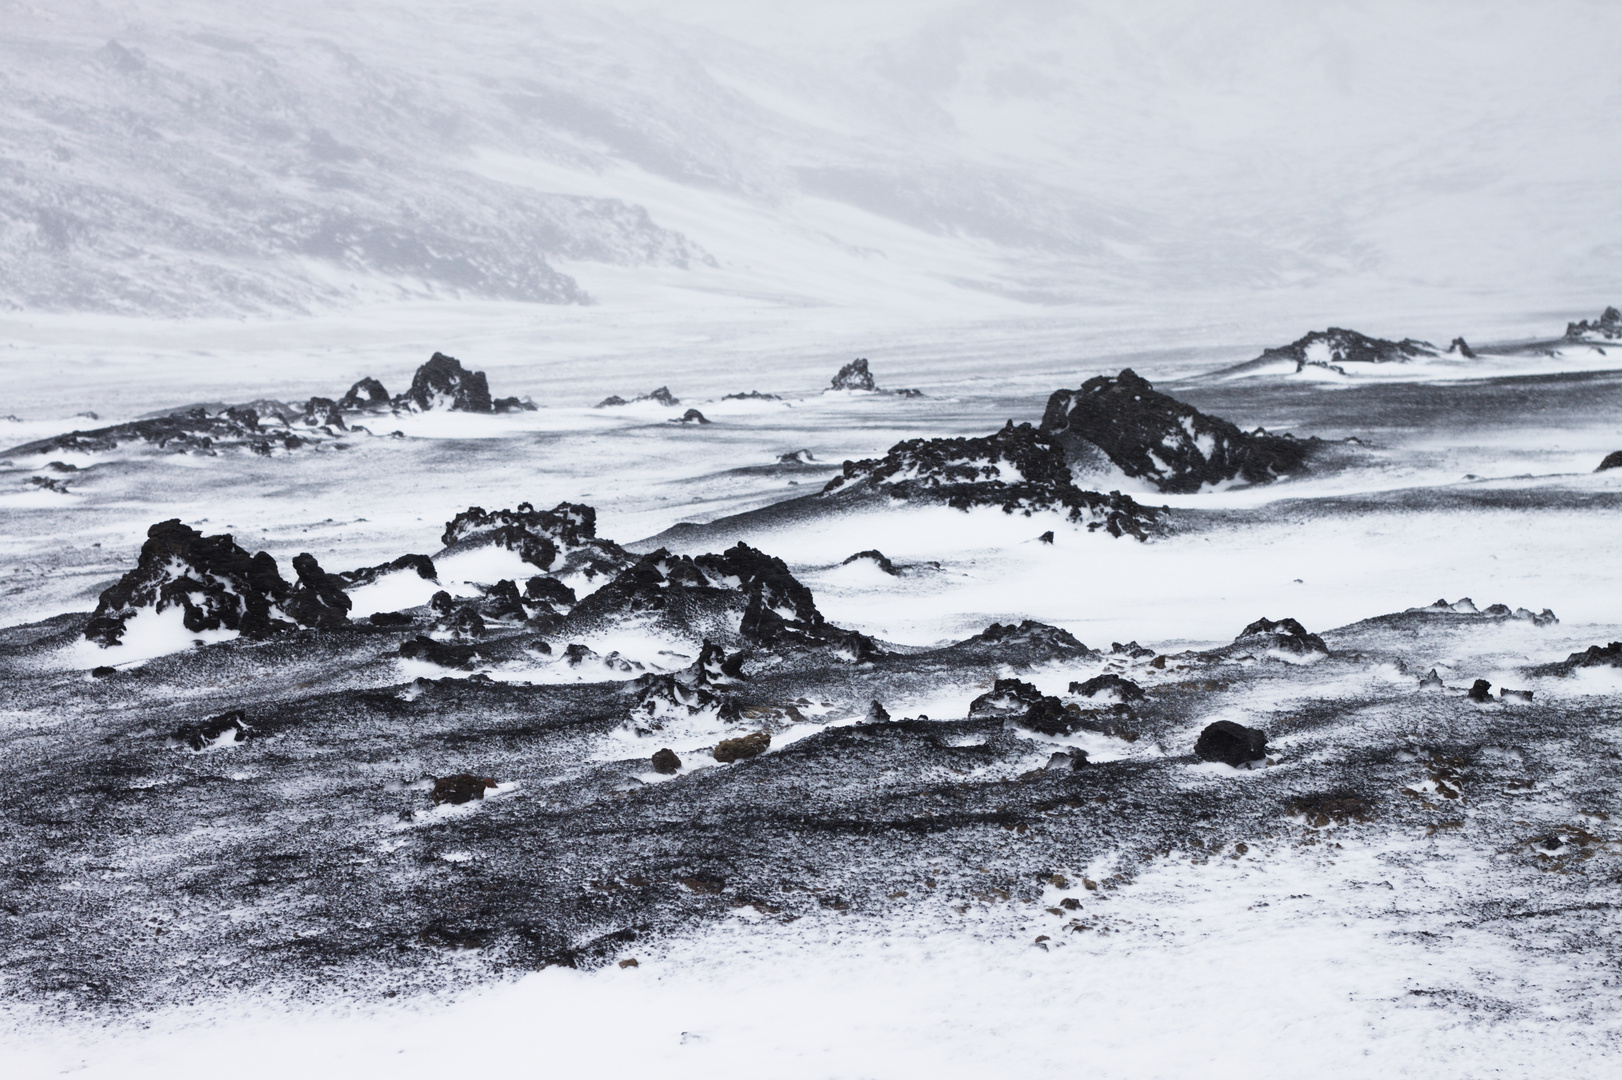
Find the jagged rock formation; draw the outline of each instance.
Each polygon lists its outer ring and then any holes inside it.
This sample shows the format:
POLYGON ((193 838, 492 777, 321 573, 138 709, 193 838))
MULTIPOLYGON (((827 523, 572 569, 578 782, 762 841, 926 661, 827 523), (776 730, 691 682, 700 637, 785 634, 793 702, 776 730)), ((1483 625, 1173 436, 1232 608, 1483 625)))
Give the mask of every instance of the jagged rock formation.
POLYGON ((778 395, 756 391, 731 393, 723 396, 722 400, 781 400, 778 395))
POLYGON ((487 511, 480 507, 471 507, 448 522, 440 540, 446 545, 439 558, 484 546, 499 546, 517 552, 523 561, 559 577, 582 573, 588 580, 604 574, 614 574, 634 562, 633 557, 612 541, 597 538, 595 531, 596 516, 593 506, 563 502, 550 510, 537 510, 526 501, 514 509, 487 511))
POLYGON ((844 559, 841 565, 848 565, 861 561, 869 561, 878 569, 891 576, 900 576, 901 572, 888 557, 876 549, 871 549, 856 553, 844 559))
POLYGON ((488 413, 494 410, 485 373, 467 371, 457 359, 435 351, 430 360, 417 369, 410 389, 394 400, 396 407, 424 410, 439 408, 461 411, 488 413))
POLYGON ((275 559, 263 551, 251 556, 227 534, 206 537, 175 519, 151 525, 136 566, 103 593, 84 633, 87 639, 108 647, 120 644, 129 619, 144 611, 159 613, 172 608, 181 608, 184 627, 194 633, 223 630, 237 631, 248 637, 262 637, 293 626, 291 616, 282 609, 294 588, 280 576, 275 559))
POLYGON ((1329 655, 1329 651, 1321 636, 1309 632, 1297 621, 1291 618, 1274 621, 1264 617, 1246 626, 1228 648, 1228 652, 1249 651, 1268 656, 1304 659, 1329 655))
POLYGON ((865 659, 877 650, 869 638, 829 625, 816 607, 811 591, 791 575, 783 561, 740 543, 723 553, 676 557, 663 548, 648 554, 593 594, 580 601, 568 618, 568 628, 617 625, 632 615, 645 614, 670 622, 673 629, 719 642, 733 641, 746 646, 814 646, 837 649, 848 659, 865 659))
POLYGON ((1447 349, 1447 353, 1459 355, 1466 359, 1477 359, 1477 354, 1469 345, 1463 337, 1459 336, 1454 338, 1447 349))
POLYGON ((981 633, 950 646, 951 652, 1000 657, 1009 661, 1029 664, 1061 659, 1072 659, 1090 654, 1092 650, 1066 630, 1032 620, 1024 620, 1018 624, 992 623, 981 633))
POLYGON ((535 409, 533 402, 508 397, 492 403, 484 373, 466 371, 456 359, 437 353, 416 371, 411 390, 391 400, 382 384, 369 376, 357 381, 338 401, 317 395, 300 404, 267 399, 223 407, 194 406, 162 416, 89 430, 78 430, 14 447, 5 453, 20 456, 67 452, 109 452, 125 444, 144 443, 168 452, 214 454, 225 448, 244 448, 262 456, 332 442, 357 432, 352 420, 381 412, 438 408, 487 413, 535 409))
POLYGON ((869 370, 867 358, 860 358, 843 365, 830 384, 830 390, 876 391, 878 388, 869 370))
POLYGON ((423 635, 419 635, 399 646, 399 655, 404 658, 421 660, 444 668, 467 670, 472 669, 476 653, 474 646, 445 643, 423 635))
POLYGON ((1524 607, 1513 609, 1502 603, 1496 603, 1479 610, 1471 598, 1466 597, 1451 603, 1442 597, 1426 607, 1410 609, 1410 613, 1422 613, 1446 616, 1466 616, 1495 621, 1513 620, 1530 622, 1537 626, 1557 625, 1559 620, 1553 611, 1547 608, 1536 614, 1524 607))
POLYGON ((709 425, 711 422, 697 408, 688 408, 680 418, 675 418, 671 422, 684 424, 695 423, 701 425, 709 425))
POLYGON ((1531 669, 1530 673, 1536 675, 1568 675, 1579 669, 1605 667, 1622 668, 1622 642, 1612 642, 1604 646, 1594 645, 1581 652, 1570 654, 1566 660, 1557 663, 1544 665, 1531 669))
POLYGON ((1311 332, 1286 346, 1267 349, 1253 362, 1286 361, 1295 362, 1297 373, 1310 366, 1347 374, 1343 364, 1402 363, 1420 357, 1437 355, 1431 343, 1408 338, 1398 342, 1370 337, 1355 331, 1332 327, 1323 332, 1311 332))
POLYGON ((341 572, 336 575, 342 581, 344 589, 351 589, 370 584, 389 574, 412 570, 423 580, 437 580, 438 573, 431 557, 419 554, 407 554, 383 564, 341 572))
POLYGON ((1570 341, 1583 341, 1597 339, 1607 341, 1622 339, 1622 312, 1613 306, 1608 306, 1597 320, 1591 321, 1585 320, 1568 324, 1564 337, 1570 341))
POLYGON ((284 606, 288 615, 299 625, 321 629, 335 628, 347 621, 352 602, 345 591, 346 583, 341 576, 325 573, 311 553, 301 553, 293 558, 293 565, 299 580, 289 594, 284 606))
POLYGON ((1622 451, 1616 451, 1607 455, 1602 461, 1595 472, 1601 472, 1616 468, 1622 468, 1622 451))
POLYGON ((1105 673, 1080 682, 1071 682, 1069 689, 1070 693, 1091 698, 1102 696, 1120 704, 1130 704, 1144 699, 1145 695, 1141 687, 1135 683, 1115 673, 1105 673))
POLYGON ((1266 734, 1262 731, 1225 720, 1219 720, 1203 729, 1196 743, 1195 754, 1203 761, 1224 763, 1234 767, 1240 767, 1267 758, 1266 734))
POLYGON ((680 405, 680 400, 673 395, 666 386, 662 386, 648 394, 639 395, 631 399, 626 399, 616 395, 612 395, 597 404, 596 408, 620 406, 643 401, 652 401, 663 406, 674 407, 680 405))
POLYGON ((1149 382, 1127 369, 1115 377, 1097 376, 1073 391, 1057 391, 1050 397, 1040 430, 1064 446, 1067 454, 1095 448, 1129 476, 1147 480, 1163 491, 1181 493, 1197 492, 1204 485, 1240 480, 1246 483, 1265 483, 1303 468, 1317 441, 1262 433, 1245 433, 1229 421, 1201 413, 1193 407, 1154 390, 1149 382))
POLYGON ((1075 487, 1063 450, 1053 438, 1025 423, 1016 427, 1011 420, 1000 432, 981 438, 913 439, 895 444, 884 458, 844 462, 842 473, 823 488, 823 496, 868 491, 908 500, 941 502, 965 510, 978 506, 996 506, 1008 513, 1056 509, 1091 530, 1102 529, 1115 536, 1131 535, 1143 540, 1159 528, 1162 515, 1115 491, 1107 496, 1075 487))

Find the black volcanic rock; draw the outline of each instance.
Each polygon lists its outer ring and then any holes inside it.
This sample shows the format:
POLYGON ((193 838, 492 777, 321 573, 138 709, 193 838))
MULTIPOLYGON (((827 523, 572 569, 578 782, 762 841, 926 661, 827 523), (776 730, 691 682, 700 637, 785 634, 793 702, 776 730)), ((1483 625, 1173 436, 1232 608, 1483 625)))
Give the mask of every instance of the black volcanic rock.
POLYGON ((1236 767, 1264 759, 1267 754, 1266 735, 1258 729, 1246 727, 1231 721, 1221 720, 1204 727, 1196 743, 1195 752, 1202 761, 1223 763, 1236 767))
POLYGON ((1246 626, 1229 649, 1253 649, 1271 653, 1285 653, 1302 658, 1312 655, 1328 655, 1329 650, 1320 636, 1310 633, 1298 622, 1290 617, 1275 622, 1264 617, 1246 626))
POLYGON ((196 724, 184 725, 177 729, 173 737, 175 741, 199 752, 212 747, 242 742, 254 736, 253 730, 247 725, 245 714, 242 710, 232 710, 196 724))
POLYGON ((651 765, 655 772, 665 775, 672 775, 678 772, 682 765, 680 758, 674 751, 668 748, 664 748, 654 753, 651 758, 651 765))
POLYGON ((1040 429, 1071 452, 1072 441, 1097 448, 1130 477, 1146 479, 1164 492, 1194 493, 1207 484, 1218 484, 1238 479, 1248 483, 1263 483, 1302 469, 1315 444, 1288 436, 1246 433, 1227 420, 1207 415, 1154 389, 1128 368, 1115 377, 1097 376, 1073 391, 1056 391, 1050 398, 1040 429))
POLYGON ((1453 339, 1447 351, 1450 354, 1457 354, 1467 359, 1477 359, 1477 354, 1461 335, 1453 339))
POLYGON ((1581 652, 1573 653, 1564 661, 1531 669, 1531 675, 1568 675, 1579 668, 1613 667, 1622 668, 1622 642, 1612 642, 1604 646, 1594 645, 1581 652))
POLYGON ((1103 529, 1114 536, 1131 535, 1143 540, 1160 526, 1161 514, 1115 491, 1107 496, 1075 487, 1063 450, 1053 438, 1025 423, 1016 427, 1011 420, 1000 432, 981 438, 912 439, 895 444, 884 458, 845 462, 840 476, 835 477, 823 488, 823 496, 868 491, 914 501, 937 501, 964 510, 979 506, 996 506, 1008 513, 1058 510, 1090 530, 1103 529))
POLYGON ((495 788, 498 784, 494 778, 476 776, 469 774, 458 774, 437 779, 433 785, 430 796, 435 806, 443 804, 460 805, 477 799, 483 800, 486 790, 495 788))
POLYGON ((341 572, 334 576, 342 580, 344 589, 351 589, 370 584, 387 574, 411 570, 424 580, 437 580, 437 570, 430 556, 418 554, 406 554, 387 563, 341 572))
POLYGON ((843 365, 831 382, 830 389, 840 390, 876 391, 877 387, 869 370, 867 358, 860 358, 843 365))
POLYGON ((1568 324, 1565 335, 1566 340, 1576 341, 1596 338, 1607 340, 1615 340, 1622 339, 1622 314, 1615 306, 1608 306, 1597 320, 1591 321, 1585 320, 1568 324))
POLYGON ((674 420, 672 422, 683 424, 694 423, 701 425, 709 425, 711 422, 697 408, 689 408, 681 417, 674 420))
POLYGON ((1622 451, 1616 451, 1607 455, 1602 461, 1595 472, 1601 472, 1616 468, 1622 468, 1622 451))
POLYGON ((595 536, 595 508, 581 504, 560 503, 551 510, 537 510, 526 501, 514 509, 487 511, 480 507, 471 507, 448 522, 440 540, 447 546, 440 557, 484 546, 499 546, 517 552, 522 560, 541 570, 552 570, 555 574, 584 573, 589 579, 600 574, 616 574, 634 559, 616 544, 595 536))
POLYGON ((664 549, 649 553, 602 588, 581 600, 569 617, 570 625, 595 624, 616 625, 635 613, 656 613, 683 628, 710 636, 732 636, 731 626, 737 625, 736 636, 755 645, 796 644, 851 645, 850 633, 827 624, 815 604, 811 591, 791 575, 783 561, 740 543, 720 555, 676 556, 664 549))
POLYGON ((286 613, 302 626, 324 629, 336 628, 346 622, 353 603, 345 592, 346 582, 340 576, 326 573, 311 554, 306 552, 293 557, 293 566, 299 579, 284 603, 286 613))
POLYGON ((1492 702, 1491 685, 1486 679, 1476 679, 1466 694, 1467 698, 1479 704, 1492 702))
POLYGON ((358 410, 387 407, 390 403, 390 397, 384 386, 377 379, 367 376, 355 382, 339 401, 338 406, 345 410, 358 410))
POLYGON ((545 575, 534 575, 526 581, 524 593, 526 599, 554 604, 571 606, 576 603, 577 598, 574 590, 566 584, 556 578, 545 575))
POLYGON ((84 636, 105 646, 119 645, 128 620, 143 610, 157 612, 180 607, 186 629, 194 633, 217 630, 236 630, 249 637, 261 637, 292 626, 279 607, 293 589, 281 576, 274 559, 264 551, 251 556, 227 534, 206 537, 175 519, 151 525, 136 567, 102 593, 84 636))
POLYGON ((1091 698, 1103 694, 1110 697, 1123 704, 1128 704, 1145 698, 1144 690, 1135 683, 1115 673, 1105 673, 1081 682, 1071 682, 1068 692, 1091 698))
POLYGON ((443 643, 422 634, 400 645, 399 655, 404 658, 422 660, 445 668, 471 670, 476 653, 474 646, 443 643))
POLYGON ((341 408, 337 402, 325 397, 311 397, 306 404, 303 415, 303 422, 309 426, 326 426, 339 431, 346 430, 341 408))
POLYGON ((847 565, 864 560, 870 561, 879 569, 885 573, 894 576, 900 576, 900 571, 889 558, 875 548, 856 553, 842 561, 842 565, 847 565))
POLYGON ((723 396, 722 400, 781 400, 778 395, 756 391, 731 393, 723 396))
POLYGON ((485 373, 467 371, 457 359, 435 352, 431 358, 417 369, 410 389, 394 400, 395 406, 423 410, 445 408, 455 411, 489 413, 494 410, 485 373))
POLYGON ((168 415, 85 431, 79 430, 21 445, 5 451, 9 455, 53 454, 67 452, 107 452, 126 444, 144 442, 162 451, 212 455, 222 445, 250 445, 268 452, 258 413, 251 408, 234 407, 212 415, 202 406, 168 415))
POLYGON ((597 408, 620 406, 643 401, 652 401, 663 406, 674 407, 680 405, 680 400, 673 395, 666 386, 661 386, 650 393, 640 395, 628 400, 617 395, 612 395, 597 404, 597 408))
POLYGON ((1033 706, 1039 704, 1048 697, 1031 684, 1022 680, 1011 678, 1000 678, 995 680, 991 690, 973 699, 970 704, 968 714, 970 718, 1021 716, 1033 706))
POLYGON ((1426 342, 1408 338, 1398 342, 1370 337, 1355 331, 1332 327, 1323 332, 1313 331, 1286 346, 1267 349, 1253 363, 1284 360, 1295 363, 1297 373, 1309 366, 1319 367, 1345 374, 1344 364, 1403 363, 1419 357, 1436 355, 1435 347, 1426 342))
POLYGON ((992 623, 981 633, 949 647, 952 652, 1001 657, 1009 661, 1027 664, 1083 656, 1093 652, 1066 630, 1032 620, 1024 620, 1018 624, 992 623))

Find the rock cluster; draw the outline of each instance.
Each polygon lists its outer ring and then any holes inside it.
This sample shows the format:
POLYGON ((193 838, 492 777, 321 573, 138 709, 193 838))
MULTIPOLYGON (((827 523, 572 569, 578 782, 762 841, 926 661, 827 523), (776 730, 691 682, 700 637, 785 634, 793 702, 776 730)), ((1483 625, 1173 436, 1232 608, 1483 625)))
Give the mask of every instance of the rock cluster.
POLYGON ((212 454, 226 447, 243 447, 263 456, 331 440, 358 430, 356 421, 370 416, 440 408, 485 413, 535 409, 534 403, 513 397, 491 400, 485 373, 468 371, 456 359, 437 352, 416 371, 410 390, 391 399, 385 387, 373 377, 361 378, 339 400, 318 396, 298 404, 266 399, 220 408, 197 406, 166 415, 85 431, 75 431, 16 447, 7 453, 23 455, 68 451, 106 452, 128 443, 144 443, 169 452, 212 454))
POLYGON ((1622 339, 1622 314, 1615 306, 1608 306, 1598 319, 1592 321, 1584 320, 1568 324, 1565 334, 1566 340, 1577 341, 1596 339, 1611 341, 1622 339))
POLYGON ((1347 373, 1342 364, 1402 363, 1417 358, 1436 355, 1436 349, 1430 343, 1413 339, 1404 339, 1398 342, 1369 337, 1356 331, 1331 327, 1326 332, 1312 331, 1288 345, 1264 350, 1256 362, 1285 360, 1295 362, 1297 372, 1309 366, 1331 370, 1343 375, 1347 373))
POLYGON ((596 408, 614 407, 651 400, 657 404, 669 407, 674 407, 680 405, 680 400, 673 395, 666 386, 661 386, 650 393, 641 395, 628 399, 613 394, 597 404, 596 408))
POLYGON ((1262 433, 1245 433, 1229 421, 1201 413, 1194 408, 1156 390, 1128 368, 1115 377, 1101 376, 1088 380, 1078 389, 1057 391, 1050 397, 1040 430, 1076 457, 1095 447, 1128 476, 1149 481, 1162 491, 1184 493, 1200 491, 1201 487, 1237 480, 1247 483, 1265 483, 1303 469, 1317 441, 1262 433))
POLYGON ((1026 424, 1015 426, 1011 420, 1000 432, 981 438, 913 439, 894 444, 884 458, 845 462, 841 473, 823 488, 823 496, 867 491, 911 501, 936 501, 964 510, 979 506, 1001 507, 1006 513, 1057 510, 1091 530, 1102 529, 1115 536, 1131 535, 1143 540, 1160 528, 1162 515, 1115 491, 1105 495, 1075 487, 1064 451, 1051 436, 1026 424))
POLYGON ((107 647, 120 644, 129 620, 144 611, 159 613, 172 608, 181 609, 183 626, 192 633, 225 630, 256 638, 299 626, 330 627, 346 621, 349 603, 340 578, 326 574, 308 552, 296 557, 297 585, 283 579, 274 558, 264 551, 250 556, 229 534, 206 536, 174 519, 151 525, 136 566, 102 594, 84 633, 86 638, 107 647))
POLYGON ((1246 626, 1228 650, 1249 650, 1272 656, 1282 655, 1292 658, 1305 659, 1328 655, 1329 651, 1321 636, 1309 632, 1297 621, 1291 618, 1274 621, 1264 617, 1246 626))
POLYGON ((864 358, 858 358, 842 366, 831 382, 829 389, 833 391, 854 391, 896 395, 902 397, 915 398, 924 396, 921 391, 915 389, 883 390, 879 388, 869 369, 869 361, 864 358))
MULTIPOLYGON (((589 580, 601 575, 613 575, 635 560, 616 543, 596 536, 596 515, 593 506, 563 502, 550 510, 537 510, 527 501, 512 509, 487 511, 477 505, 456 515, 445 527, 441 540, 445 547, 439 558, 485 546, 498 546, 517 552, 524 562, 556 576, 581 574, 589 580)), ((527 589, 546 589, 551 587, 531 584, 527 589)))

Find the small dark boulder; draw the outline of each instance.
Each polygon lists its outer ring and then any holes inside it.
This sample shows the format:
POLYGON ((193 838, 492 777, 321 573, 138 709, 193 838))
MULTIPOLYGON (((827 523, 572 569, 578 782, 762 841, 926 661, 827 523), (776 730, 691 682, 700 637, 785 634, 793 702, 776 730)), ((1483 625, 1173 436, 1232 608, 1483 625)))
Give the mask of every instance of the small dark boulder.
POLYGON ((557 578, 545 575, 537 575, 527 579, 524 592, 526 599, 533 601, 542 601, 554 604, 573 605, 576 601, 576 594, 572 588, 557 578))
POLYGON ((682 763, 678 755, 672 749, 664 748, 653 754, 650 762, 655 772, 665 775, 673 775, 680 770, 682 763))
POLYGON ((770 735, 765 732, 756 732, 749 735, 720 741, 711 752, 715 760, 722 763, 729 763, 758 756, 766 751, 770 745, 770 735))
POLYGON ((1156 656, 1154 650, 1141 646, 1135 640, 1127 643, 1112 642, 1111 655, 1124 655, 1131 659, 1140 659, 1156 656))
POLYGON ((1477 354, 1469 345, 1463 337, 1459 336, 1454 338, 1446 352, 1459 355, 1466 359, 1477 359, 1477 354))
POLYGON ((1622 468, 1622 451, 1616 451, 1609 454, 1605 457, 1597 468, 1596 472, 1606 471, 1611 469, 1622 468))
POLYGON ((1246 626, 1235 640, 1234 646, 1288 654, 1304 658, 1311 655, 1328 655, 1329 650, 1320 636, 1310 633, 1297 621, 1291 618, 1274 621, 1264 617, 1246 626))
POLYGON ((241 710, 232 710, 196 724, 181 726, 174 734, 174 740, 198 752, 216 746, 228 745, 245 741, 253 735, 245 720, 245 713, 241 710))
POLYGON ((490 777, 481 777, 468 774, 458 774, 436 779, 431 792, 431 799, 435 806, 445 804, 458 805, 484 798, 486 790, 497 787, 497 781, 490 777))
POLYGON ((1466 695, 1470 700, 1482 704, 1492 701, 1491 684, 1485 679, 1475 679, 1471 688, 1466 695))
POLYGON ((1037 538, 1040 543, 1051 545, 1054 543, 1055 535, 1051 529, 1043 533, 1037 538))
POLYGON ((711 422, 697 408, 688 408, 680 418, 671 422, 684 424, 695 423, 701 425, 709 425, 711 422))
POLYGON ((470 670, 474 665, 475 650, 473 646, 444 643, 422 635, 418 636, 402 644, 399 651, 401 658, 418 659, 446 668, 470 670))
POLYGON ((1202 761, 1223 763, 1236 767, 1264 759, 1267 753, 1266 735, 1260 730, 1243 726, 1231 721, 1221 720, 1208 725, 1201 733, 1195 745, 1195 753, 1202 761))
POLYGON ((849 565, 861 560, 869 560, 879 569, 885 573, 894 576, 900 576, 900 571, 889 558, 877 549, 870 549, 859 552, 848 557, 843 561, 842 565, 849 565))
POLYGON ((117 674, 117 669, 110 666, 103 665, 92 668, 90 673, 93 678, 101 679, 111 677, 117 674))
POLYGON ((873 699, 866 715, 867 722, 878 723, 888 722, 891 718, 890 714, 877 699, 873 699))
POLYGON ((403 612, 376 612, 368 617, 368 621, 374 626, 385 627, 400 627, 411 626, 415 621, 411 615, 403 612))
POLYGON ((1072 682, 1069 687, 1069 693, 1090 697, 1094 697, 1101 694, 1112 697, 1121 704, 1128 704, 1145 698, 1144 691, 1137 684, 1114 673, 1105 673, 1081 682, 1072 682))

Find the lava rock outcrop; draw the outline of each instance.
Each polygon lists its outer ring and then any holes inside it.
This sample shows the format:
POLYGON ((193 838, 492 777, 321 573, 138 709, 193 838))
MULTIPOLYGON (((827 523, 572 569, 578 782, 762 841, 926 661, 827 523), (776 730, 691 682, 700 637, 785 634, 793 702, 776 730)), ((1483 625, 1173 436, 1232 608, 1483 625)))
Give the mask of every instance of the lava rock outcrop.
POLYGON ((485 373, 466 370, 459 360, 436 351, 415 373, 410 389, 394 400, 396 407, 424 410, 443 408, 455 411, 491 413, 494 409, 485 373))
POLYGON ((1246 626, 1226 650, 1231 653, 1248 651, 1271 657, 1302 661, 1327 656, 1329 651, 1321 636, 1309 632, 1297 621, 1291 618, 1274 621, 1264 617, 1246 626))
POLYGON ((1165 492, 1192 493, 1207 485, 1238 480, 1256 485, 1302 470, 1317 441, 1263 433, 1245 433, 1229 421, 1201 413, 1193 407, 1154 390, 1150 383, 1127 369, 1115 377, 1101 376, 1088 380, 1076 391, 1056 391, 1050 398, 1041 423, 1041 432, 1064 446, 1066 453, 1079 457, 1094 447, 1129 476, 1146 480, 1165 492))
POLYGON ((223 630, 237 631, 248 637, 262 637, 294 625, 282 606, 294 588, 281 577, 275 559, 264 551, 250 556, 229 534, 206 536, 174 519, 151 525, 136 566, 103 593, 83 635, 104 646, 119 645, 129 620, 145 610, 157 613, 179 607, 185 629, 194 633, 223 630))
POLYGON ((1622 339, 1622 312, 1613 306, 1608 306, 1598 319, 1592 321, 1584 320, 1568 324, 1564 337, 1570 341, 1582 341, 1596 339, 1611 341, 1622 339))
POLYGON ((1286 346, 1267 349, 1253 363, 1259 364, 1276 361, 1295 362, 1297 373, 1310 366, 1347 374, 1343 364, 1403 363, 1417 358, 1436 355, 1435 346, 1412 338, 1396 342, 1370 337, 1356 331, 1331 327, 1326 332, 1313 331, 1286 346))
POLYGON ((1204 761, 1224 763, 1234 767, 1241 767, 1267 758, 1266 734, 1258 729, 1243 726, 1231 721, 1219 720, 1203 729, 1195 745, 1195 755, 1204 761))
POLYGON ((1617 468, 1622 468, 1622 451, 1616 451, 1607 455, 1602 461, 1595 472, 1601 472, 1617 468))
POLYGON ((616 543, 595 536, 596 510, 585 504, 560 503, 550 510, 537 510, 526 501, 513 509, 488 511, 476 506, 456 515, 446 526, 440 540, 446 545, 439 558, 486 546, 498 546, 517 552, 524 562, 558 576, 581 574, 589 580, 601 575, 616 574, 635 560, 616 543))
POLYGON ((906 500, 942 502, 958 509, 995 505, 1007 513, 1057 510, 1091 530, 1102 529, 1115 536, 1131 535, 1143 540, 1160 528, 1163 515, 1116 491, 1106 495, 1075 487, 1064 451, 1053 437, 1026 424, 1015 426, 1011 420, 1000 432, 980 438, 911 439, 895 444, 884 458, 845 462, 840 476, 835 477, 822 489, 824 497, 866 491, 906 500))

